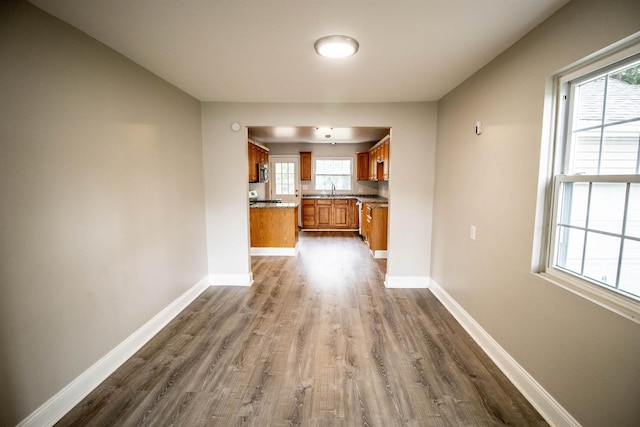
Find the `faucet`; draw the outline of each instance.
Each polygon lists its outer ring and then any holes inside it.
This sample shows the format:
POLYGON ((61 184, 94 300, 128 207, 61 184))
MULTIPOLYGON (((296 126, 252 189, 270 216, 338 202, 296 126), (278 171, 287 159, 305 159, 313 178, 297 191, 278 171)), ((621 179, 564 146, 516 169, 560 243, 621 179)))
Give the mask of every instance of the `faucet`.
POLYGON ((335 184, 332 183, 331 196, 335 196, 335 184))

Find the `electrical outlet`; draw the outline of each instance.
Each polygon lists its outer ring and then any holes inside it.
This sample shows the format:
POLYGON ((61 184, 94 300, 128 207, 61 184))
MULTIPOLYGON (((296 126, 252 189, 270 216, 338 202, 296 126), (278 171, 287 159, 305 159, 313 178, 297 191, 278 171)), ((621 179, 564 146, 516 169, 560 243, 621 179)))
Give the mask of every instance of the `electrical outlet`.
POLYGON ((476 240, 476 227, 475 225, 471 225, 470 228, 470 239, 472 240, 476 240))
POLYGON ((359 188, 359 193, 363 193, 364 192, 364 188, 362 187, 359 188))

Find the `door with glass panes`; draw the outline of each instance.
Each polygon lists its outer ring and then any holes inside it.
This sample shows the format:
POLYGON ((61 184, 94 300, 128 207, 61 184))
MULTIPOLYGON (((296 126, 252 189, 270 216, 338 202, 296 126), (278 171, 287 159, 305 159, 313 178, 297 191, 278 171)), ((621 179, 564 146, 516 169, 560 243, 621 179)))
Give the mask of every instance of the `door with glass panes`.
MULTIPOLYGON (((285 155, 280 156, 274 155, 269 157, 270 165, 270 176, 269 180, 270 184, 270 199, 282 199, 282 203, 295 203, 300 204, 300 187, 299 164, 299 157, 294 155, 289 156, 285 155)), ((298 209, 299 213, 298 224, 300 225, 301 221, 300 216, 300 209, 298 209)))

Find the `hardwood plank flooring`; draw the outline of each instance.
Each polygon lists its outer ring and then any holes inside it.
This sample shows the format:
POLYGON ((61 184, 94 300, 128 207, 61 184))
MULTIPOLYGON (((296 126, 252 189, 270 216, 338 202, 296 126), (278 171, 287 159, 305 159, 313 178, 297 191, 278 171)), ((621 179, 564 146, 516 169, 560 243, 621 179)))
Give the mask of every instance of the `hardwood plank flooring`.
POLYGON ((300 234, 300 253, 295 257, 252 257, 252 268, 255 282, 252 287, 210 287, 135 355, 58 422, 58 426, 435 426, 548 425, 489 359, 432 294, 426 289, 385 289, 383 282, 387 261, 373 259, 355 232, 315 232, 300 234))

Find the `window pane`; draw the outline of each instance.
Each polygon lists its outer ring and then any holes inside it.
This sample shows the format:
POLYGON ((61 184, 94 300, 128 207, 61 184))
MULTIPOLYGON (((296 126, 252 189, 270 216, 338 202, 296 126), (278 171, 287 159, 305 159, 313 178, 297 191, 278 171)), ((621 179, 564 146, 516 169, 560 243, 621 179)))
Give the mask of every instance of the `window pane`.
POLYGON ((620 238, 614 237, 592 232, 588 232, 585 254, 584 271, 585 276, 608 285, 615 287, 616 283, 620 242, 620 238))
POLYGON ((635 64, 610 75, 608 81, 607 94, 606 121, 608 123, 640 118, 640 64, 635 64))
POLYGON ((334 181, 337 190, 349 190, 350 188, 350 179, 345 176, 338 176, 334 177, 334 181))
POLYGON ((275 191, 276 195, 291 195, 295 193, 295 167, 294 163, 288 162, 276 162, 275 165, 276 173, 274 177, 275 181, 275 191))
POLYGON ((331 188, 331 184, 329 179, 325 176, 316 176, 316 189, 321 190, 330 190, 331 188))
POLYGON ((640 297, 640 242, 626 239, 624 244, 621 269, 620 274, 619 289, 636 296, 640 297))
POLYGON ((561 212, 559 220, 559 223, 579 227, 586 227, 586 219, 589 187, 589 183, 578 183, 564 182, 562 188, 562 193, 561 212))
MULTIPOLYGON (((637 173, 638 161, 638 149, 640 142, 640 121, 609 126, 605 129, 603 141, 601 166, 600 167, 600 174, 633 174, 637 173)), ((640 98, 638 104, 640 107, 640 98)))
POLYGON ((579 274, 581 274, 582 268, 582 263, 584 239, 585 232, 581 230, 572 229, 560 226, 558 229, 558 243, 557 266, 561 267, 579 274))
POLYGON ((571 165, 568 174, 598 174, 598 168, 600 150, 601 128, 585 131, 575 132, 573 138, 573 144, 571 156, 571 165))
POLYGON ((347 175, 352 173, 351 172, 350 167, 351 163, 350 161, 342 160, 340 163, 339 173, 347 175))
POLYGON ((576 90, 577 100, 576 117, 575 115, 574 129, 580 129, 593 126, 598 125, 602 122, 602 115, 604 106, 605 82, 605 78, 601 77, 594 80, 579 85, 576 90))
POLYGON ((610 232, 618 234, 622 234, 622 225, 626 194, 626 183, 592 183, 591 198, 589 213, 589 223, 588 228, 591 229, 610 232))
POLYGON ((334 184, 336 190, 351 190, 351 183, 352 177, 351 173, 352 163, 351 159, 316 159, 315 180, 315 190, 331 190, 334 184))
POLYGON ((640 184, 631 184, 627 209, 627 218, 625 235, 640 238, 640 184))

